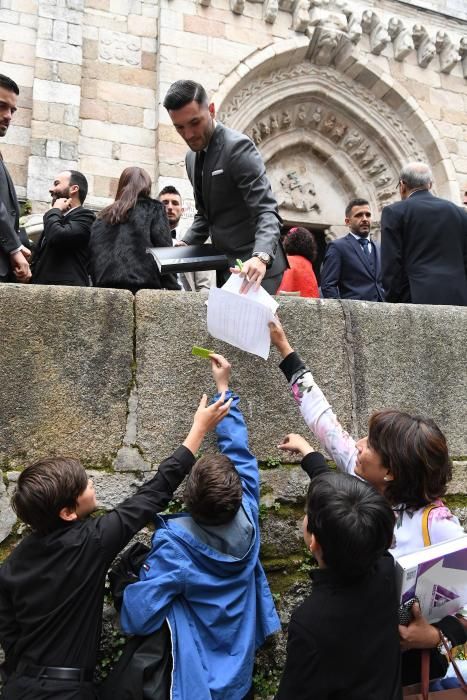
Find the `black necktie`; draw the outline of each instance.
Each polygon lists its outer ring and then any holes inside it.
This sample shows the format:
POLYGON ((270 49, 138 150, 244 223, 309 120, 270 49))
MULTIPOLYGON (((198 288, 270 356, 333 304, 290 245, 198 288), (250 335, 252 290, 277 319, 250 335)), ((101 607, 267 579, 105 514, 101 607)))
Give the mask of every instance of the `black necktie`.
POLYGON ((358 239, 360 244, 361 245, 364 252, 368 255, 370 254, 369 247, 369 242, 367 238, 366 238, 363 237, 358 239))
POLYGON ((198 202, 204 210, 203 193, 202 187, 203 173, 203 169, 206 152, 203 150, 197 152, 196 156, 195 169, 195 189, 196 195, 198 202))

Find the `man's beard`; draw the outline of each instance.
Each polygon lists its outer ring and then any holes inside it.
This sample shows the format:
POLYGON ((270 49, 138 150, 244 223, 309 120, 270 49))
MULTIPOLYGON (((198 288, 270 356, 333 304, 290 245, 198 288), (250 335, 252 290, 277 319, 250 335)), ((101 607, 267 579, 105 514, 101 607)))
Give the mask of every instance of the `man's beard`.
POLYGON ((69 198, 70 196, 70 188, 68 187, 66 188, 60 192, 55 192, 52 196, 52 204, 55 204, 56 200, 60 198, 69 198))

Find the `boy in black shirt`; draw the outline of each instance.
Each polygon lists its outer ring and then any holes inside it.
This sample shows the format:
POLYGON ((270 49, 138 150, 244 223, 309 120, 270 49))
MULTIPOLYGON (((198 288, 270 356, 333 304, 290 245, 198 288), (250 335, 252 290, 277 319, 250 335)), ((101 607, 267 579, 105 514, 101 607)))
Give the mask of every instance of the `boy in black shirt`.
POLYGON ((312 479, 308 493, 303 529, 305 543, 319 564, 319 568, 311 572, 313 587, 311 595, 293 612, 288 629, 287 659, 276 700, 399 700, 402 696, 400 684, 400 657, 394 565, 393 557, 385 551, 393 541, 394 515, 386 499, 371 486, 349 475, 331 472, 321 454, 315 452, 301 436, 290 434, 285 440, 281 448, 302 453, 302 466, 312 479))
POLYGON ((7 678, 2 696, 3 700, 90 700, 97 697, 92 681, 100 636, 105 574, 112 560, 138 531, 168 504, 175 490, 193 466, 197 452, 205 435, 228 413, 231 401, 224 402, 224 395, 208 408, 205 394, 194 416, 192 427, 182 446, 161 464, 155 477, 148 481, 131 497, 122 502, 116 509, 98 518, 86 518, 96 507, 95 493, 83 467, 76 459, 52 458, 33 463, 20 474, 12 505, 21 519, 32 527, 33 532, 20 543, 0 568, 0 641, 5 652, 4 674, 7 678))

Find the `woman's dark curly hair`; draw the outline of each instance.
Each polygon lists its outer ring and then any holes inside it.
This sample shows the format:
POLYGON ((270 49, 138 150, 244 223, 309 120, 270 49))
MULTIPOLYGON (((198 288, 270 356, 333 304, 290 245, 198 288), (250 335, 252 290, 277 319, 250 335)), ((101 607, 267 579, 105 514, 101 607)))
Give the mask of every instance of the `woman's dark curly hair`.
POLYGON ((304 227, 292 227, 283 239, 283 245, 287 255, 301 255, 312 263, 314 262, 317 256, 317 247, 314 234, 304 227))
POLYGON ((448 453, 446 438, 433 420, 395 410, 388 409, 374 413, 369 422, 368 444, 379 455, 383 465, 389 470, 393 477, 393 481, 389 481, 385 490, 385 495, 392 505, 403 504, 409 507, 419 509, 443 496, 446 492, 447 484, 452 479, 452 463, 448 453))

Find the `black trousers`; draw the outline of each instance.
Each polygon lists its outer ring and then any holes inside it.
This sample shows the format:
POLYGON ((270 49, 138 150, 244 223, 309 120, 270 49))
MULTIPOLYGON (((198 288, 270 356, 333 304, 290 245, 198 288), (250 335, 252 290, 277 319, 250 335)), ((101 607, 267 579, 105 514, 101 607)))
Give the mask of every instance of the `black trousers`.
POLYGON ((1 700, 97 700, 98 696, 93 684, 88 682, 70 681, 64 681, 35 678, 13 674, 4 687, 1 696, 1 700))

